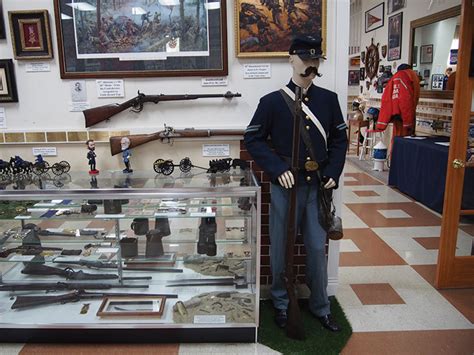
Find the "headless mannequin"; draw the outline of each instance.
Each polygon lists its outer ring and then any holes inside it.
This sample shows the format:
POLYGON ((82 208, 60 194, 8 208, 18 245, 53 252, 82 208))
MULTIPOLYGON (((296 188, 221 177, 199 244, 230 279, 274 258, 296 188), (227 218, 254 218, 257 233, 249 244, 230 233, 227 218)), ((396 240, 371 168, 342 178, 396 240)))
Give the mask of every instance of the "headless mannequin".
MULTIPOLYGON (((305 75, 305 71, 309 66, 319 68, 319 59, 313 59, 303 60, 297 55, 290 55, 289 60, 293 70, 292 79, 295 84, 302 88, 304 94, 307 89, 311 84, 316 75, 317 74, 313 72, 308 75, 305 75)), ((278 181, 281 186, 289 189, 293 187, 295 183, 294 177, 291 171, 287 170, 278 177, 278 181)), ((336 186, 336 182, 330 177, 324 185, 324 189, 329 189, 336 186)))

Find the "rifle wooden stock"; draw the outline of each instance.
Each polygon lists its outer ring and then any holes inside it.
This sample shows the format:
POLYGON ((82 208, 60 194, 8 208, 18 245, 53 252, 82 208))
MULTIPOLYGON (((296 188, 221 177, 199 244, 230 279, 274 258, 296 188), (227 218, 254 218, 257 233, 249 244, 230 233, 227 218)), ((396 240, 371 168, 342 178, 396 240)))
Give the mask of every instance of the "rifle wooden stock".
POLYGON ((290 204, 288 214, 287 236, 286 255, 286 265, 283 277, 285 284, 289 300, 288 311, 288 317, 286 331, 288 337, 301 340, 305 339, 305 333, 301 315, 295 290, 293 269, 294 263, 294 247, 297 231, 296 205, 297 201, 298 173, 298 163, 300 140, 301 91, 297 85, 295 91, 295 114, 293 128, 292 158, 291 163, 291 168, 294 178, 294 184, 290 191, 290 204))
MULTIPOLYGON (((169 140, 177 138, 197 138, 202 137, 225 136, 241 136, 245 132, 242 130, 201 130, 193 129, 173 130, 168 127, 168 129, 150 134, 138 134, 125 136, 130 139, 130 144, 129 148, 133 148, 155 140, 169 140)), ((121 143, 122 136, 109 137, 110 146, 112 156, 122 152, 121 143)))
POLYGON ((223 94, 189 94, 167 95, 163 94, 155 95, 148 95, 138 92, 137 96, 121 104, 111 104, 88 109, 83 111, 86 123, 86 127, 89 127, 106 120, 115 115, 133 106, 132 112, 133 111, 137 113, 143 110, 143 103, 152 102, 156 104, 162 101, 196 100, 202 98, 225 98, 230 99, 234 97, 241 97, 241 93, 233 93, 229 91, 223 94))

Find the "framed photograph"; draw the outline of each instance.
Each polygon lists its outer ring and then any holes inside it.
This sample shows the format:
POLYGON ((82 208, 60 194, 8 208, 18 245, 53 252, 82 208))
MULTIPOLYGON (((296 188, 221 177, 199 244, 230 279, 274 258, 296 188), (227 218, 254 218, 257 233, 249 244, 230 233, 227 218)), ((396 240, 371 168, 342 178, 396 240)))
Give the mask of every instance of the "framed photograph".
POLYGON ((4 19, 3 9, 2 0, 0 0, 0 39, 6 39, 6 35, 4 19))
POLYGON ((360 76, 360 80, 364 80, 365 78, 365 67, 362 67, 358 70, 360 71, 359 78, 360 76))
POLYGON ((390 14, 403 8, 406 6, 406 0, 388 0, 387 3, 387 14, 390 14))
POLYGON ((431 64, 433 61, 433 45, 431 44, 429 45, 424 45, 420 47, 420 64, 431 64))
POLYGON ((458 49, 451 49, 450 52, 449 64, 452 65, 457 65, 458 61, 458 49))
POLYGON ((372 8, 365 12, 365 31, 366 33, 374 30, 378 28, 383 27, 384 23, 384 2, 383 2, 378 5, 372 8))
POLYGON ((287 57, 292 38, 296 35, 303 33, 309 33, 320 35, 323 40, 322 45, 325 54, 326 42, 326 0, 274 1, 248 0, 235 0, 236 33, 236 49, 237 57, 287 57))
POLYGON ((396 60, 401 58, 402 38, 402 30, 403 12, 401 12, 388 18, 388 51, 387 60, 390 61, 396 60))
POLYGON ((226 15, 226 0, 211 1, 203 0, 184 1, 180 0, 153 1, 145 0, 132 0, 111 1, 89 0, 85 2, 72 2, 68 0, 54 0, 56 26, 61 78, 105 78, 203 76, 222 76, 228 74, 226 15))
POLYGON ((360 77, 359 78, 360 72, 360 70, 349 70, 348 77, 348 85, 350 86, 354 86, 359 85, 360 77))
POLYGON ((7 59, 5 60, 0 60, 0 103, 9 102, 18 102, 17 90, 14 72, 13 59, 7 59))
POLYGON ((443 88, 444 74, 433 74, 431 77, 431 89, 434 90, 443 90, 443 88))
POLYGON ((165 296, 135 296, 131 297, 117 296, 108 296, 110 297, 105 297, 97 313, 97 316, 102 317, 117 317, 115 316, 124 317, 131 316, 135 317, 140 316, 162 317, 166 299, 165 296))
POLYGON ((9 20, 14 56, 18 60, 28 60, 49 59, 53 58, 48 10, 28 10, 26 11, 9 11, 9 20))
POLYGON ((430 77, 430 69, 424 69, 423 73, 423 77, 427 78, 430 77))

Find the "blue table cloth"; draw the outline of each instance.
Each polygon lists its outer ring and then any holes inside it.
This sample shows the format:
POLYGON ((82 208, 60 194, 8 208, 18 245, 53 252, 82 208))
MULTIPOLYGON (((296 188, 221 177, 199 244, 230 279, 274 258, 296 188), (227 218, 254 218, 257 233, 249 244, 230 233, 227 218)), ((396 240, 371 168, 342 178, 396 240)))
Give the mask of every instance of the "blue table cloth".
MULTIPOLYGON (((426 206, 442 214, 446 178, 449 147, 437 144, 434 142, 449 142, 448 138, 444 137, 428 138, 420 140, 399 137, 395 137, 391 155, 391 162, 389 174, 389 185, 396 187, 402 192, 420 202, 426 206)), ((474 168, 466 168, 464 181, 463 198, 461 209, 474 209, 474 168)))

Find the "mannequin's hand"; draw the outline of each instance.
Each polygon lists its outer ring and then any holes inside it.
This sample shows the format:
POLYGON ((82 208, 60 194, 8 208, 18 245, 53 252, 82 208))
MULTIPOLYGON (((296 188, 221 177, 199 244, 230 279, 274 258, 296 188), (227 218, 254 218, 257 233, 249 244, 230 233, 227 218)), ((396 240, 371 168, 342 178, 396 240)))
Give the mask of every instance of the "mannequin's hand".
POLYGON ((327 189, 328 189, 332 188, 336 186, 336 183, 333 178, 329 178, 327 182, 324 184, 324 188, 327 189))
POLYGON ((289 170, 285 172, 278 177, 278 182, 279 180, 280 185, 288 189, 292 187, 294 184, 294 177, 291 171, 290 172, 289 170))

